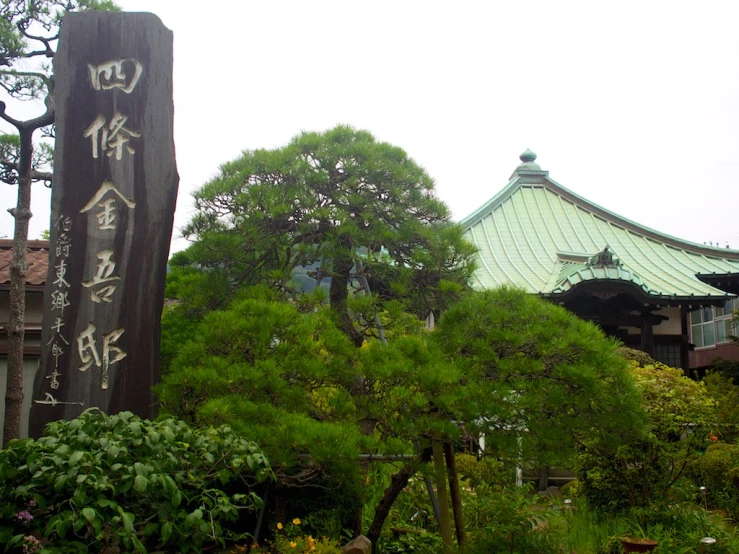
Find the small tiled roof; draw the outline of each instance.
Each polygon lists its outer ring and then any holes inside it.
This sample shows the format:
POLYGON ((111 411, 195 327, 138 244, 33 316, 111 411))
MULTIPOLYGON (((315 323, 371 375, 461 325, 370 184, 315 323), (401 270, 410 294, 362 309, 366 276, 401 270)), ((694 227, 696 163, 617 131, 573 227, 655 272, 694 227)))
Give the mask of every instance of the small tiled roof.
MULTIPOLYGON (((43 240, 29 240, 27 243, 27 262, 28 266, 26 282, 29 285, 43 285, 46 281, 48 269, 49 241, 43 240)), ((5 284, 10 282, 10 267, 12 260, 12 240, 4 239, 0 239, 0 285, 5 284)))
POLYGON ((705 283, 700 279, 716 275, 739 277, 739 251, 696 244, 663 234, 617 215, 573 193, 554 181, 534 162, 536 155, 529 151, 521 155, 522 163, 513 174, 507 186, 483 206, 462 221, 466 238, 478 247, 479 268, 475 275, 477 288, 492 288, 506 283, 517 285, 531 292, 549 296, 563 295, 580 283, 587 281, 623 282, 638 287, 649 297, 665 300, 703 300, 712 301, 735 296, 705 283))

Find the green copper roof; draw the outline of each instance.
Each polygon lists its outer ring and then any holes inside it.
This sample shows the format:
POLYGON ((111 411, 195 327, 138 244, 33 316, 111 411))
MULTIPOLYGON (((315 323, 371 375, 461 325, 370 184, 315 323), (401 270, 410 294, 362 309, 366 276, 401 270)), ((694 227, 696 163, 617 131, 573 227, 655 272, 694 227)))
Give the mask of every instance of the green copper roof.
POLYGON ((588 281, 623 282, 640 288, 647 296, 664 300, 706 299, 713 300, 734 296, 701 281, 698 276, 733 275, 739 278, 739 251, 696 244, 660 233, 619 216, 573 193, 554 181, 534 161, 537 155, 527 150, 521 157, 522 163, 513 174, 507 186, 488 202, 460 223, 466 228, 466 238, 479 248, 479 269, 475 275, 477 288, 491 288, 507 283, 518 285, 531 292, 554 296, 566 293, 580 283, 588 281))

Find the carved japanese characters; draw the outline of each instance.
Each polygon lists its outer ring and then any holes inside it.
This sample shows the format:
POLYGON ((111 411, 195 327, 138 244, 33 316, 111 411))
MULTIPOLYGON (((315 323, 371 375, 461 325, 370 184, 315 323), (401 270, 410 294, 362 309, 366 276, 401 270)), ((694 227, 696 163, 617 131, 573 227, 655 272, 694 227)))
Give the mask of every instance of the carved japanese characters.
POLYGON ((55 63, 57 118, 49 275, 46 285, 41 361, 34 386, 30 427, 31 435, 39 435, 47 421, 77 416, 84 408, 97 407, 107 412, 130 410, 145 418, 156 415, 156 403, 150 389, 158 379, 159 322, 178 179, 176 171, 172 133, 172 35, 152 14, 87 12, 65 16, 55 63))

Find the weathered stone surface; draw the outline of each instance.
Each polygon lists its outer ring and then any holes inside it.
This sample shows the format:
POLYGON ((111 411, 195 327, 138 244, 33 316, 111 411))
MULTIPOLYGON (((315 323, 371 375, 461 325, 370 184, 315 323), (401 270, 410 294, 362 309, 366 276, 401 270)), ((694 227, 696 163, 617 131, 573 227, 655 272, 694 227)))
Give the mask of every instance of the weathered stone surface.
POLYGON ((342 551, 343 554, 371 554, 372 548, 372 544, 370 540, 366 537, 364 535, 360 535, 345 545, 342 551))
POLYGON ((559 487, 555 486, 549 486, 543 491, 539 491, 537 494, 541 496, 546 496, 552 498, 558 497, 561 496, 560 490, 559 487))
POLYGON ((156 402, 150 388, 158 381, 160 322, 167 262, 178 183, 173 138, 172 70, 172 34, 153 14, 88 12, 68 14, 63 20, 58 52, 55 57, 56 136, 49 273, 46 283, 41 359, 33 390, 30 435, 38 436, 49 421, 76 417, 82 410, 95 406, 110 414, 126 409, 146 418, 156 414, 156 402))

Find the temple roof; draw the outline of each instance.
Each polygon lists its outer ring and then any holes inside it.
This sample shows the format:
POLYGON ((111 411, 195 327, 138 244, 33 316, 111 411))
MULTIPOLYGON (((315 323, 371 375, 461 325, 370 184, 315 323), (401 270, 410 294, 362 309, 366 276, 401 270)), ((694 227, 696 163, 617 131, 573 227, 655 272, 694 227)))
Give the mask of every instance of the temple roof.
POLYGON ((528 150, 521 155, 522 162, 514 172, 508 185, 471 215, 461 221, 467 239, 478 247, 479 268, 475 275, 477 288, 486 289, 508 283, 519 286, 530 292, 550 296, 561 296, 581 283, 589 281, 620 283, 638 288, 647 296, 664 302, 689 300, 716 301, 734 296, 701 280, 713 281, 717 275, 739 280, 739 251, 696 244, 664 234, 626 219, 575 194, 553 180, 535 163, 536 155, 528 150))

